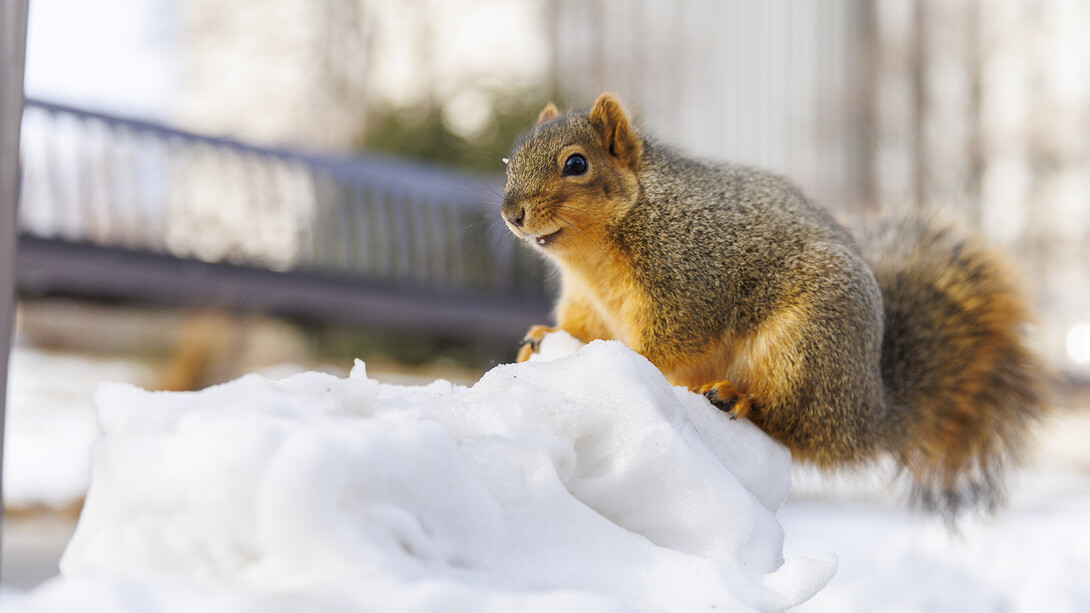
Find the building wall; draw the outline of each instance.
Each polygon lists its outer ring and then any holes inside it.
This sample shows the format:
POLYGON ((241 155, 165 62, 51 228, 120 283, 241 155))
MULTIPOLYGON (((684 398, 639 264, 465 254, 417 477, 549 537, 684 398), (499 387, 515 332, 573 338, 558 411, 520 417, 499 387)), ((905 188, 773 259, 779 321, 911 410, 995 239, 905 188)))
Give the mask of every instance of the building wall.
POLYGON ((616 91, 633 109, 651 133, 698 156, 752 164, 787 175, 836 209, 859 204, 858 133, 861 20, 855 0, 731 2, 692 0, 683 3, 560 0, 551 0, 554 59, 553 77, 564 102, 584 107, 601 91, 616 91))
POLYGON ((1090 47, 1084 34, 1090 30, 1090 4, 1061 0, 901 0, 881 3, 874 19, 874 144, 869 153, 869 173, 874 179, 875 201, 887 207, 925 203, 966 217, 1009 254, 1024 276, 1040 318, 1033 334, 1060 373, 1090 378, 1090 332, 1082 332, 1090 322, 1090 138, 1090 47))

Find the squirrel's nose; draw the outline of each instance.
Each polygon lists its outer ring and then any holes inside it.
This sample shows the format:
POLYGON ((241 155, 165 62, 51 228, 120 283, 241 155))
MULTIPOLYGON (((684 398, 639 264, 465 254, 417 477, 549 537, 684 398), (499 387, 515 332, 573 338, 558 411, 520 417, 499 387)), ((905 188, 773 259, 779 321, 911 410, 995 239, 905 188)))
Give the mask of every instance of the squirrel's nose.
POLYGON ((516 227, 522 228, 525 217, 525 208, 519 207, 516 212, 506 215, 505 217, 508 222, 516 227))

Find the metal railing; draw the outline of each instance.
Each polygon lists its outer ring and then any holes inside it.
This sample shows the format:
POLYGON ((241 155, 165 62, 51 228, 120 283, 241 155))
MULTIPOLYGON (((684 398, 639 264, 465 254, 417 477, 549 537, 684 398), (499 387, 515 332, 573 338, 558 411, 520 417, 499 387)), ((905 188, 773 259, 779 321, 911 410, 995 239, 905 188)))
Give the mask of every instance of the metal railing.
POLYGON ((340 158, 245 144, 234 140, 199 135, 156 124, 27 99, 23 118, 20 235, 171 256, 176 258, 272 270, 336 276, 348 281, 436 289, 459 294, 545 299, 542 263, 512 240, 498 218, 501 183, 496 177, 476 177, 410 163, 370 157, 340 158))

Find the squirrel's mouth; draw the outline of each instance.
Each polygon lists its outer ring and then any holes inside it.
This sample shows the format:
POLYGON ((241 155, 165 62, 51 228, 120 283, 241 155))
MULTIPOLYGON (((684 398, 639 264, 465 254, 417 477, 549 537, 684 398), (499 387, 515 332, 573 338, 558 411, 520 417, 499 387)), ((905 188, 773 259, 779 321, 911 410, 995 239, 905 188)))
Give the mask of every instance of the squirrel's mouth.
POLYGON ((531 240, 539 246, 542 247, 548 247, 553 243, 561 232, 561 230, 559 229, 551 233, 534 237, 531 240))

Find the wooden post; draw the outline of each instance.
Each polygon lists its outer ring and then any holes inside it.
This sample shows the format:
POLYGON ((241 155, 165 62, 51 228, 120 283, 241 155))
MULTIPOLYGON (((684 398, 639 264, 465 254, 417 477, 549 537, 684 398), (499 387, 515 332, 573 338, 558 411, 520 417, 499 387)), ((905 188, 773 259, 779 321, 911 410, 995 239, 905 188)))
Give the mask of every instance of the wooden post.
MULTIPOLYGON (((15 297, 15 264, 16 216, 19 187, 19 153, 20 131, 24 97, 23 83, 24 78, 28 0, 3 0, 0 4, 0 503, 2 503, 2 490, 3 446, 8 367, 14 319, 15 297)), ((0 504, 0 520, 2 520, 2 504, 0 504)))

